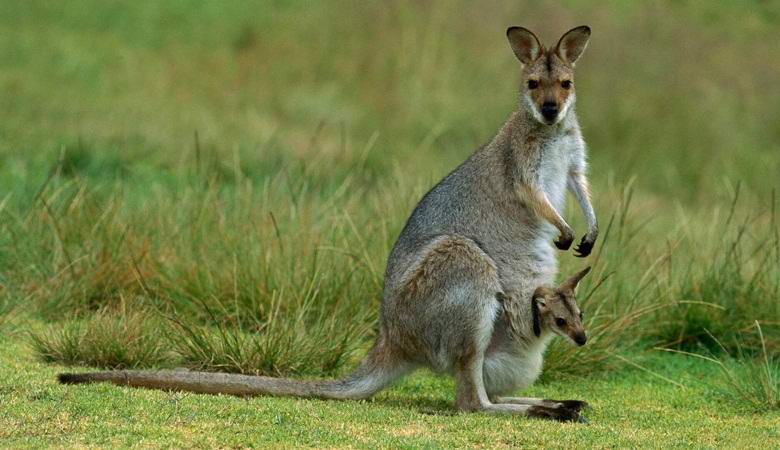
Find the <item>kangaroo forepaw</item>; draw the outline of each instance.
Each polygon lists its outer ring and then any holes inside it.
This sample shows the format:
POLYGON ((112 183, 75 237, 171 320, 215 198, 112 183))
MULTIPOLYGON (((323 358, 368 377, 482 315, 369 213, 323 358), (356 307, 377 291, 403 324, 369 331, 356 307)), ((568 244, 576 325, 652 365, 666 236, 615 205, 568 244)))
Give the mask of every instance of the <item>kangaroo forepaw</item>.
POLYGON ((531 406, 528 411, 528 416, 538 418, 549 420, 555 420, 561 422, 576 422, 580 420, 580 412, 576 410, 564 407, 531 406))
POLYGON ((563 250, 568 250, 573 242, 573 236, 569 235, 561 235, 558 239, 554 241, 554 244, 558 249, 563 250))
POLYGON ((582 239, 579 245, 575 249, 575 257, 584 257, 589 256, 594 246, 594 241, 589 240, 587 235, 582 238, 582 239))

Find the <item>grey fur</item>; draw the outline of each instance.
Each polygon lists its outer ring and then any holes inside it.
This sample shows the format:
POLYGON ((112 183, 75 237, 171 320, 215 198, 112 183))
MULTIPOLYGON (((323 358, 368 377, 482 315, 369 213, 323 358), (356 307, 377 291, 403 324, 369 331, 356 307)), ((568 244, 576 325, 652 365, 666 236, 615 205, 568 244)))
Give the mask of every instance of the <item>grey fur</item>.
MULTIPOLYGON (((60 375, 61 383, 106 381, 121 385, 240 395, 270 394, 340 399, 368 397, 414 367, 428 367, 438 372, 453 374, 457 381, 456 403, 460 410, 509 413, 565 420, 577 420, 582 402, 499 397, 533 383, 541 371, 543 351, 556 333, 582 345, 585 339, 573 291, 583 271, 557 288, 549 288, 557 272, 556 251, 552 244, 557 228, 559 248, 569 248, 574 234, 561 216, 567 185, 581 206, 590 226, 579 251, 586 256, 596 238, 597 228, 585 181, 585 149, 573 107, 574 93, 562 95, 561 114, 553 124, 540 119, 539 104, 522 88, 518 106, 494 138, 426 193, 412 213, 389 256, 380 315, 380 334, 377 343, 355 373, 343 380, 313 382, 235 375, 164 371, 126 371, 60 375), (555 318, 567 320, 565 327, 555 325, 555 318)), ((525 64, 524 75, 542 72, 542 77, 571 76, 571 66, 545 49, 527 29, 517 29, 507 32, 514 51, 525 64)), ((584 47, 586 42, 577 41, 579 35, 587 38, 581 27, 567 45, 584 47)))

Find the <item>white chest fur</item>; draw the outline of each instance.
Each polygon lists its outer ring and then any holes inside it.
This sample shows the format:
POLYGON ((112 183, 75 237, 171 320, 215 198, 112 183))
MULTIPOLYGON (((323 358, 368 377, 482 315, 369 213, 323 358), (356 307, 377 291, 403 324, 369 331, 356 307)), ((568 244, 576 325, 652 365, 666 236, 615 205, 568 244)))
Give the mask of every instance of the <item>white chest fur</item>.
POLYGON ((559 213, 562 213, 565 202, 565 195, 567 179, 571 158, 572 149, 575 148, 576 141, 572 136, 566 135, 554 137, 544 144, 541 149, 542 155, 538 173, 540 186, 552 204, 559 213))

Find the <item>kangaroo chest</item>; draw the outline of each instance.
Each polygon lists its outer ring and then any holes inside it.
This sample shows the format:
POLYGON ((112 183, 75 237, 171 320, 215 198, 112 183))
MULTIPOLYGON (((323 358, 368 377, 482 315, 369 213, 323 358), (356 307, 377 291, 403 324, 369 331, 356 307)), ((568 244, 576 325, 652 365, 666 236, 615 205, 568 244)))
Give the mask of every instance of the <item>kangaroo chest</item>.
MULTIPOLYGON (((502 225, 496 227, 502 231, 487 242, 497 245, 488 252, 496 261, 502 281, 506 287, 529 295, 538 286, 552 281, 557 271, 555 251, 552 246, 552 241, 558 232, 552 225, 540 220, 528 218, 529 212, 513 206, 503 215, 493 219, 502 225), (529 220, 537 222, 539 227, 529 225, 529 220)), ((572 152, 576 142, 571 135, 564 133, 556 136, 548 136, 536 142, 534 147, 528 148, 525 157, 530 159, 518 163, 530 168, 531 182, 542 191, 555 209, 562 215, 564 208, 568 174, 572 158, 572 152)))
POLYGON ((571 138, 566 135, 553 137, 540 143, 537 152, 538 161, 537 166, 537 183, 556 210, 561 214, 565 203, 565 194, 570 161, 570 150, 573 144, 571 138))

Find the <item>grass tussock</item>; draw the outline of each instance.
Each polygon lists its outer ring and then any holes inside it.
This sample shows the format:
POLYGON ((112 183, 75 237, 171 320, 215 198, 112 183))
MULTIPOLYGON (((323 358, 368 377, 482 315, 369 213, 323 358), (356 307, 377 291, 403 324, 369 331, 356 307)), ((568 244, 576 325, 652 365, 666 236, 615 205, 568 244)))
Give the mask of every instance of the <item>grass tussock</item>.
POLYGON ((771 353, 780 354, 780 281, 780 239, 776 220, 774 196, 769 206, 752 211, 737 213, 739 190, 738 185, 730 209, 720 224, 714 219, 711 226, 696 232, 715 244, 702 248, 698 255, 682 260, 670 253, 670 269, 678 273, 674 293, 676 306, 672 317, 657 317, 655 322, 661 325, 656 336, 670 347, 690 350, 704 347, 713 353, 725 349, 731 352, 747 348, 759 350, 768 346, 771 353), (752 329, 756 320, 765 327, 760 341, 757 334, 745 332, 752 329))
POLYGON ((736 353, 730 353, 715 336, 710 335, 711 339, 721 346, 722 353, 718 356, 710 356, 682 351, 678 352, 717 364, 720 370, 718 378, 710 383, 720 395, 736 404, 740 404, 758 412, 780 410, 780 357, 771 353, 767 348, 767 341, 760 324, 757 320, 751 333, 743 333, 743 336, 751 338, 744 341, 742 346, 738 347, 736 353), (759 341, 759 350, 757 354, 753 344, 759 341))
POLYGON ((753 411, 762 412, 780 410, 780 361, 777 357, 764 355, 763 359, 731 359, 719 362, 722 368, 722 378, 718 387, 719 393, 724 397, 736 403, 749 406, 753 411))
MULTIPOLYGON (((714 353, 752 350, 756 354, 763 348, 775 356, 780 352, 780 302, 780 247, 777 224, 774 219, 774 203, 748 212, 740 207, 738 189, 733 195, 729 210, 724 213, 716 210, 703 222, 695 221, 695 231, 689 228, 692 217, 681 216, 684 226, 675 235, 669 235, 666 248, 659 248, 655 242, 642 240, 641 236, 652 224, 653 217, 643 213, 635 204, 633 186, 629 183, 614 200, 617 209, 610 219, 594 257, 595 269, 583 282, 578 297, 585 316, 585 327, 589 335, 588 345, 578 349, 562 341, 554 341, 545 360, 546 369, 552 374, 583 375, 624 365, 626 350, 651 345, 679 349, 705 349, 714 353), (745 331, 752 328, 757 319, 765 328, 761 339, 745 331), (625 261, 643 261, 642 265, 628 265, 625 261)), ((561 272, 570 273, 576 268, 565 263, 561 272)))
POLYGON ((166 343, 165 332, 166 324, 145 310, 129 312, 110 312, 103 310, 80 320, 72 320, 59 324, 47 326, 44 330, 30 332, 32 346, 43 361, 71 365, 90 366, 108 369, 121 369, 172 365, 172 355, 166 343))
MULTIPOLYGON (((127 201, 119 191, 105 197, 82 192, 62 205, 46 191, 39 205, 28 214, 45 219, 9 222, 18 232, 38 235, 47 255, 46 264, 33 271, 16 271, 19 286, 35 286, 30 297, 40 313, 55 323, 63 312, 81 318, 77 325, 57 325, 56 330, 37 338, 37 345, 45 359, 69 363, 92 361, 102 366, 153 365, 159 360, 155 351, 118 355, 89 356, 102 338, 111 349, 117 342, 116 335, 101 333, 102 323, 110 319, 98 311, 123 307, 125 298, 135 298, 156 321, 177 332, 170 339, 149 328, 137 328, 137 332, 154 335, 175 350, 177 364, 204 369, 267 374, 333 374, 349 361, 357 348, 364 348, 373 328, 381 276, 377 245, 386 242, 384 223, 359 224, 346 212, 331 211, 328 203, 336 199, 313 198, 308 187, 291 194, 287 189, 268 186, 258 193, 250 183, 225 189, 210 184, 181 192, 181 198, 164 197, 149 208, 159 215, 146 217, 142 223, 123 215, 121 203, 127 201), (100 220, 94 221, 94 206, 102 204, 100 220), (254 207, 265 204, 279 209, 254 207)), ((15 247, 19 263, 36 260, 40 255, 23 247, 15 247)), ((136 317, 131 315, 120 322, 133 324, 136 317)))
POLYGON ((370 335, 372 310, 368 309, 354 314, 344 310, 340 305, 317 304, 318 296, 310 294, 304 303, 291 310, 282 312, 279 297, 271 302, 269 315, 251 326, 234 322, 222 322, 215 325, 205 325, 173 319, 177 325, 176 332, 171 334, 170 339, 182 365, 199 370, 275 376, 306 375, 331 376, 339 373, 345 365, 352 363, 359 350, 365 350, 366 337, 370 335))

